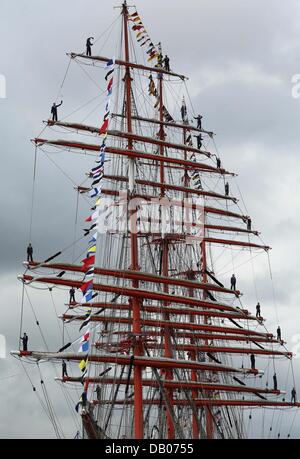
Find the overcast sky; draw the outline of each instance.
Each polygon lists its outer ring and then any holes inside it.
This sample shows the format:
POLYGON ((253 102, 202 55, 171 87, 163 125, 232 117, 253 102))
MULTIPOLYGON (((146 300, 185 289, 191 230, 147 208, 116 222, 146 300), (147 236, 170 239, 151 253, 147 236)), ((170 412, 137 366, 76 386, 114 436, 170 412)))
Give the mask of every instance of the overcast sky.
MULTIPOLYGON (((291 76, 300 73, 300 5, 298 0, 289 0, 288 5, 279 0, 163 0, 136 0, 136 5, 154 41, 163 43, 165 52, 170 56, 172 68, 190 76, 189 87, 195 109, 204 115, 205 127, 216 132, 216 139, 222 160, 227 168, 239 174, 238 180, 248 211, 267 244, 273 247, 271 257, 278 307, 277 314, 271 301, 267 306, 268 328, 275 332, 278 316, 290 349, 294 335, 300 334, 300 279, 299 235, 300 227, 299 198, 300 169, 299 165, 300 143, 299 132, 300 100, 292 97, 291 76)), ((1 48, 0 73, 6 77, 7 98, 0 101, 1 166, 0 170, 1 246, 0 269, 1 286, 0 291, 1 307, 0 333, 6 336, 8 351, 18 346, 21 288, 16 278, 21 272, 29 232, 32 182, 33 150, 30 139, 38 134, 54 100, 62 95, 59 89, 68 61, 65 52, 83 50, 87 36, 98 37, 113 21, 119 11, 112 8, 118 2, 105 0, 1 0, 0 38, 1 48)), ((11 358, 0 360, 0 437, 53 437, 51 426, 32 391, 19 363, 11 358)), ((38 188, 41 199, 36 211, 39 218, 34 227, 35 248, 45 258, 67 240, 72 230, 59 227, 63 219, 73 221, 75 208, 66 207, 54 185, 57 171, 41 158, 38 188)), ((36 310, 42 323, 47 325, 47 340, 55 345, 57 324, 49 307, 49 298, 43 300, 36 296, 36 310)), ((49 383, 53 403, 68 436, 76 433, 59 390, 49 383)), ((83 84, 80 92, 70 80, 67 91, 73 98, 74 108, 88 98, 88 91, 83 84)), ((272 298, 272 292, 264 293, 264 276, 258 276, 258 288, 266 298, 272 298)), ((292 435, 300 438, 300 416, 295 419, 292 435)), ((109 40, 102 52, 109 55, 114 46, 109 40)), ((294 359, 295 375, 300 376, 300 360, 294 359)), ((36 385, 38 381, 36 372, 30 366, 26 369, 33 374, 36 385)), ((28 313, 26 325, 29 330, 33 323, 28 313)), ((285 419, 289 427, 293 419, 291 412, 285 419)), ((49 370, 43 368, 45 381, 49 370)), ((33 341, 38 333, 32 332, 33 341)), ((75 159, 72 168, 77 166, 75 159)))

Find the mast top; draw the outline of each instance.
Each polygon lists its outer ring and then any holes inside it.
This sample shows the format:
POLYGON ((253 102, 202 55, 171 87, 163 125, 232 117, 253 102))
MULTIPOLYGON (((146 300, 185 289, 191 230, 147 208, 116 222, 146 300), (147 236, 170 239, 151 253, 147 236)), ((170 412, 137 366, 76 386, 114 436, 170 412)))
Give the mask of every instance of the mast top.
POLYGON ((114 9, 120 8, 124 9, 125 8, 136 8, 136 5, 129 5, 127 4, 127 0, 124 0, 122 4, 118 6, 115 6, 114 9))

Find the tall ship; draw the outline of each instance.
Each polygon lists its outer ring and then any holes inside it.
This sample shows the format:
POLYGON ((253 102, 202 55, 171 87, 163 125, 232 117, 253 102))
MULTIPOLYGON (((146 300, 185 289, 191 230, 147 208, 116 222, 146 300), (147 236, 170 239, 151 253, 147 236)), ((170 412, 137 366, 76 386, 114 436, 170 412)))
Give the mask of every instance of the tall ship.
MULTIPOLYGON (((268 331, 264 314, 267 309, 253 293, 250 306, 241 289, 252 276, 257 256, 265 257, 268 264, 270 247, 265 244, 245 208, 243 198, 235 195, 236 174, 227 169, 216 148, 214 133, 205 127, 205 119, 194 110, 188 90, 188 78, 175 70, 175 61, 165 54, 165 45, 150 35, 138 10, 124 2, 112 27, 119 27, 120 32, 114 55, 102 56, 111 31, 110 27, 99 39, 88 37, 85 52, 68 53, 69 63, 62 86, 69 84, 72 65, 78 66, 98 88, 95 97, 85 105, 84 117, 78 109, 62 119, 68 101, 57 99, 41 134, 33 140, 35 151, 35 181, 40 170, 36 166, 39 156, 44 153, 53 161, 64 154, 64 165, 60 167, 67 181, 71 173, 66 166, 77 155, 76 165, 83 179, 70 183, 76 203, 76 229, 74 239, 66 245, 63 228, 57 228, 62 244, 53 254, 41 261, 31 232, 24 273, 19 278, 23 287, 20 333, 20 350, 12 352, 28 373, 28 364, 37 364, 39 369, 55 367, 57 384, 62 390, 80 426, 76 437, 92 439, 213 439, 246 438, 260 433, 248 430, 253 413, 269 413, 262 436, 278 434, 278 418, 286 409, 291 425, 298 407, 291 355, 279 328, 268 331), (24 327, 25 304, 36 287, 54 298, 61 331, 55 349, 50 349, 43 340, 39 349, 33 349, 30 329, 24 327), (285 387, 281 387, 282 373, 289 375, 285 387), (96 53, 96 48, 102 43, 102 53, 96 53)), ((42 378, 43 399, 42 403, 58 437, 62 436, 59 419, 46 389, 46 378, 42 378)), ((40 198, 33 190, 33 203, 40 198)), ((84 86, 78 90, 84 96, 84 86)))

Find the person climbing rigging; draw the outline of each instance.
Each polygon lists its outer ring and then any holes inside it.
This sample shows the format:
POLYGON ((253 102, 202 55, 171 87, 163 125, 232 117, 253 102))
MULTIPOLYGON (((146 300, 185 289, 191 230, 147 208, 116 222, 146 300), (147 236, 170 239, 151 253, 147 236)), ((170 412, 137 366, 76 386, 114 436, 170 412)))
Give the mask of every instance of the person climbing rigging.
POLYGON ((256 318, 261 319, 261 307, 259 301, 256 306, 256 318))
POLYGON ((30 242, 29 245, 27 248, 27 261, 29 262, 33 262, 33 248, 30 242))
POLYGON ((217 157, 216 162, 218 170, 219 169, 221 168, 221 161, 219 157, 217 157))
POLYGON ((164 68, 165 70, 170 72, 170 60, 168 56, 166 55, 164 59, 163 58, 164 68))
POLYGON ((280 326, 278 326, 277 331, 277 340, 281 342, 282 340, 281 334, 281 330, 280 326))
POLYGON ((278 390, 277 387, 278 387, 277 384, 277 377, 276 372, 273 376, 273 386, 274 390, 278 390))
POLYGON ((86 54, 87 56, 91 56, 92 54, 92 49, 93 43, 90 41, 95 39, 93 38, 95 37, 90 37, 87 39, 86 46, 86 54))
POLYGON ((22 341, 23 347, 23 351, 26 352, 27 352, 28 348, 28 339, 29 339, 27 334, 25 332, 22 338, 21 336, 20 338, 22 341))
POLYGON ((294 403, 295 405, 296 401, 296 390, 294 386, 291 392, 291 403, 294 403))
POLYGON ((70 296, 70 303, 74 302, 75 304, 76 302, 75 295, 75 291, 74 287, 72 287, 69 292, 70 296))
POLYGON ((254 370, 255 370, 255 358, 254 354, 252 354, 250 355, 251 369, 254 370))
POLYGON ((230 183, 226 182, 225 187, 225 196, 229 196, 229 184, 230 183))
POLYGON ((202 120, 203 116, 199 115, 197 117, 193 117, 196 121, 197 119, 197 129, 203 130, 202 129, 202 120))
POLYGON ((57 105, 55 102, 53 104, 51 109, 52 119, 53 122, 57 122, 58 120, 58 115, 57 108, 61 106, 63 103, 62 99, 61 102, 61 103, 57 105))
POLYGON ((235 274, 232 274, 231 281, 231 290, 236 290, 236 279, 235 274))

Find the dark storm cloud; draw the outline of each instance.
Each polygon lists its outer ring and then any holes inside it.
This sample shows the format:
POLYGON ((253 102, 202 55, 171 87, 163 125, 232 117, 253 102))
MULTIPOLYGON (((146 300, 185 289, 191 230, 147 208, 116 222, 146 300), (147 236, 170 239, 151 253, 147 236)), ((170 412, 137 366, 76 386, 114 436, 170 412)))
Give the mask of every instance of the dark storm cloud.
MULTIPOLYGON (((279 314, 282 318, 286 336, 291 337, 300 330, 294 319, 297 309, 300 290, 298 275, 300 268, 299 255, 299 135, 300 101, 291 97, 291 76, 300 72, 299 54, 300 50, 299 2, 291 0, 287 9, 280 0, 255 0, 248 2, 237 0, 190 0, 184 3, 178 0, 135 2, 155 42, 161 40, 174 68, 190 77, 189 86, 195 109, 203 114, 205 126, 217 133, 216 139, 223 161, 229 169, 239 173, 238 181, 254 223, 262 233, 263 238, 274 247, 272 254, 273 274, 277 295, 279 314)), ((41 121, 47 118, 53 100, 63 97, 62 115, 67 114, 94 94, 95 88, 75 65, 63 91, 59 89, 68 62, 65 51, 83 51, 86 37, 100 35, 118 14, 111 9, 117 2, 93 0, 66 0, 62 2, 45 0, 2 0, 0 40, 2 44, 0 71, 7 79, 7 100, 0 99, 0 143, 1 161, 0 175, 1 241, 0 274, 2 283, 1 304, 9 308, 1 312, 1 332, 6 334, 9 348, 17 347, 20 289, 15 278, 22 269, 20 262, 24 259, 30 222, 33 158, 33 148, 29 140, 43 128, 41 121)), ((75 208, 64 203, 74 202, 74 188, 41 153, 38 162, 38 175, 36 190, 39 198, 35 204, 33 234, 35 249, 42 258, 47 257, 73 238, 75 208)), ((0 414, 0 437, 53 436, 49 423, 33 397, 28 396, 28 382, 1 382, 0 403, 9 402, 9 412, 0 414), (33 420, 28 424, 28 414, 33 420)), ((264 301, 264 311, 271 316, 269 324, 272 332, 277 325, 277 317, 272 309, 272 296, 264 274, 257 273, 258 289, 264 301)), ((13 360, 0 361, 0 378, 18 373, 22 368, 13 360)), ((69 168, 70 175, 78 182, 85 163, 72 157, 69 168)), ((256 299, 249 281, 243 277, 246 301, 253 308, 256 299)), ((45 309, 38 309, 43 325, 50 319, 47 301, 41 302, 45 309)), ((56 324, 49 321, 48 342, 55 347, 56 324)), ((62 418, 69 419, 70 415, 63 410, 61 400, 57 400, 56 406, 62 418)), ((109 40, 102 54, 112 54, 115 48, 109 40)), ((59 164, 67 165, 68 158, 56 158, 59 164)), ((56 398, 57 386, 51 384, 51 395, 56 398)), ((37 332, 33 332, 32 341, 39 343, 37 332)), ((297 423, 294 433, 300 438, 300 427, 297 423)), ((67 434, 76 433, 72 424, 67 434)), ((30 326, 30 316, 26 315, 26 325, 30 326)), ((79 211, 84 215, 84 203, 79 211)), ((299 362, 295 373, 299 375, 299 362)))

